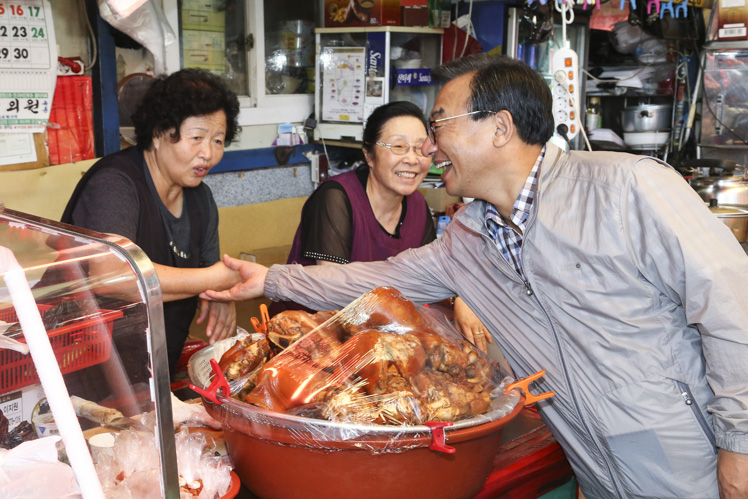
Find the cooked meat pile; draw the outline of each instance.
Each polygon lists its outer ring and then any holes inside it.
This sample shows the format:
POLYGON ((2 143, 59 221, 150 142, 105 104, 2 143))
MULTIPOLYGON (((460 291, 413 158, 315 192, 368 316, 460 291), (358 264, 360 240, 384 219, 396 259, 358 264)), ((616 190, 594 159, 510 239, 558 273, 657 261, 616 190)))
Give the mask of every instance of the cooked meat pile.
POLYGON ((233 397, 265 409, 342 422, 390 424, 421 424, 426 421, 456 421, 486 412, 491 406, 491 392, 497 387, 500 377, 499 366, 454 331, 440 335, 420 310, 392 287, 382 287, 367 293, 340 313, 330 311, 311 314, 300 311, 283 312, 269 322, 267 337, 259 340, 248 338, 236 344, 223 355, 219 363, 231 385, 233 397))

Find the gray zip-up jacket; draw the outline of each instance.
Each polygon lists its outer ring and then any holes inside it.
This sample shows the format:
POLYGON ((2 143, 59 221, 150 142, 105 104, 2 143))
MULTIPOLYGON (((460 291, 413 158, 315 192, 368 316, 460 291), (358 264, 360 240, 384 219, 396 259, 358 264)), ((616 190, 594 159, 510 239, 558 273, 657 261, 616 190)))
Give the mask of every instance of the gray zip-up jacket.
POLYGON ((518 275, 488 236, 484 223, 485 202, 475 201, 459 212, 443 236, 429 245, 407 251, 384 262, 335 266, 273 266, 268 274, 265 287, 267 297, 305 303, 319 309, 338 309, 370 289, 383 285, 393 286, 418 303, 434 302, 456 294, 464 299, 490 331, 519 378, 543 369, 548 372, 536 388, 556 391, 556 396, 538 404, 544 419, 564 449, 587 498, 634 497, 718 497, 716 474, 716 447, 748 455, 748 258, 732 234, 672 168, 652 158, 615 153, 563 152, 549 143, 521 251, 525 280, 518 275))

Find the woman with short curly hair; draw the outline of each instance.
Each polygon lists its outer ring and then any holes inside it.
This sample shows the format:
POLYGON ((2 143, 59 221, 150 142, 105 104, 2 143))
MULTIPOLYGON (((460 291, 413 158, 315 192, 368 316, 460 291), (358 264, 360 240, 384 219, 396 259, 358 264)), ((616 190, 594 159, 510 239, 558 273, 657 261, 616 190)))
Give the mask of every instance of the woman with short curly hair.
MULTIPOLYGON (((154 263, 162 288, 169 368, 173 376, 198 304, 198 293, 213 286, 226 287, 237 277, 220 262, 218 235, 218 211, 209 187, 202 182, 207 174, 222 158, 225 146, 235 139, 240 129, 238 125, 239 101, 220 77, 199 69, 184 69, 175 73, 155 79, 133 117, 138 145, 104 157, 82 177, 66 208, 61 221, 93 230, 121 235, 135 242, 154 263)), ((208 319, 207 332, 211 343, 233 334, 236 328, 235 307, 225 303, 201 301, 198 322, 208 319)))

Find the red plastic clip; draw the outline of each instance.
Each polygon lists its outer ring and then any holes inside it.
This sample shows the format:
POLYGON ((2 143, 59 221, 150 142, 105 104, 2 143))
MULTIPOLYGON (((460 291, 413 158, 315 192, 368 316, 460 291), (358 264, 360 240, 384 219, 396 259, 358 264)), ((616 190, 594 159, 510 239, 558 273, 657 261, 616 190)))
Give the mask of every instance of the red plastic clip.
POLYGON ((217 395, 219 390, 223 389, 223 394, 226 398, 230 396, 230 389, 227 381, 218 363, 215 359, 211 359, 210 363, 215 374, 213 380, 207 389, 203 389, 190 384, 190 388, 202 396, 218 405, 222 405, 222 401, 218 400, 217 395))
POLYGON ((72 58, 58 57, 58 61, 66 66, 68 66, 74 74, 78 74, 78 73, 82 72, 83 68, 79 62, 72 58))
POLYGON ((432 442, 428 447, 432 450, 445 453, 452 454, 456 452, 456 448, 446 445, 446 441, 444 427, 454 426, 452 421, 428 421, 423 423, 430 428, 432 433, 432 442))
POLYGON ((538 395, 535 395, 530 392, 529 384, 546 374, 546 370, 541 370, 532 375, 514 382, 508 385, 503 393, 507 393, 513 389, 518 389, 522 391, 525 397, 524 404, 526 406, 531 405, 539 401, 555 396, 555 392, 551 391, 542 393, 538 395))

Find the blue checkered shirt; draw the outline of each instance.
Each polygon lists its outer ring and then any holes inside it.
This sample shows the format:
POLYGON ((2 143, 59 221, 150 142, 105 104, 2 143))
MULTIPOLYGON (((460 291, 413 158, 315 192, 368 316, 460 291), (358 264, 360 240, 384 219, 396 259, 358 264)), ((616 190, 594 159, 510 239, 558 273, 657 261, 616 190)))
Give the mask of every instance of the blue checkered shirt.
POLYGON ((519 195, 514 204, 510 218, 513 223, 519 228, 520 232, 515 231, 512 227, 505 223, 495 207, 491 203, 486 203, 485 218, 485 224, 489 235, 500 250, 504 258, 510 263, 520 276, 524 278, 521 259, 521 251, 522 239, 537 190, 537 181, 542 161, 546 150, 544 146, 531 171, 519 195))

